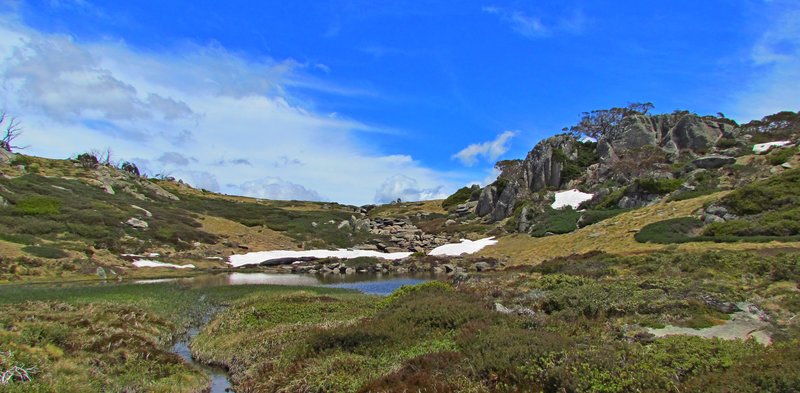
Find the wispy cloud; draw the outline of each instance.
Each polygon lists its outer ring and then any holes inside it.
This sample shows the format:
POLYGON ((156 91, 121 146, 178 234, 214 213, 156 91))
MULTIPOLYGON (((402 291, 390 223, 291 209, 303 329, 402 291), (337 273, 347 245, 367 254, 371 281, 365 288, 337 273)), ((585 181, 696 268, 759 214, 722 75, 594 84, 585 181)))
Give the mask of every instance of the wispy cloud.
POLYGON ((508 24, 517 33, 524 37, 532 39, 549 37, 555 34, 561 33, 576 34, 582 33, 587 22, 587 18, 581 10, 577 10, 567 17, 556 18, 545 21, 545 17, 538 15, 530 15, 520 10, 494 6, 484 6, 482 11, 489 14, 495 15, 508 24))
POLYGON ((800 5, 792 1, 776 1, 765 3, 763 13, 768 16, 765 29, 750 51, 750 72, 752 76, 734 97, 733 108, 727 111, 737 120, 743 122, 783 110, 800 111, 800 5))
POLYGON ((515 131, 505 131, 497 136, 494 140, 470 145, 453 155, 453 158, 461 161, 465 166, 474 166, 479 160, 479 158, 483 158, 488 161, 492 162, 508 151, 510 140, 518 133, 515 131))

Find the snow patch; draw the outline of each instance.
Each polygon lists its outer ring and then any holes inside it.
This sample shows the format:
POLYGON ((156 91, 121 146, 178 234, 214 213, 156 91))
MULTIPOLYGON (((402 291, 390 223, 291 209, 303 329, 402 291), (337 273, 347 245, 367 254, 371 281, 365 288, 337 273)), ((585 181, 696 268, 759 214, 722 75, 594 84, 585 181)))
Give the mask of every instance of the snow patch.
POLYGON ((375 251, 363 250, 354 250, 341 249, 337 250, 321 250, 289 251, 279 250, 269 251, 253 252, 241 255, 230 255, 228 264, 235 267, 258 264, 271 260, 289 258, 329 258, 350 259, 360 257, 372 257, 390 260, 395 260, 409 257, 413 253, 409 252, 383 253, 375 251))
POLYGON ((573 208, 577 208, 580 204, 593 198, 594 194, 584 193, 576 189, 565 191, 555 193, 555 202, 550 206, 554 209, 560 209, 569 206, 573 208))
POLYGON ((773 147, 782 147, 791 144, 791 141, 774 141, 776 142, 771 142, 753 145, 753 153, 760 154, 766 152, 773 147))
POLYGON ((477 252, 484 248, 484 247, 496 244, 498 241, 493 239, 495 237, 490 237, 474 241, 466 239, 462 239, 460 243, 447 244, 437 247, 430 252, 429 255, 433 255, 456 256, 464 254, 472 254, 477 252))
POLYGON ((180 269, 187 268, 195 268, 194 264, 180 265, 172 264, 151 260, 139 259, 132 263, 134 266, 139 268, 144 267, 164 267, 180 269))

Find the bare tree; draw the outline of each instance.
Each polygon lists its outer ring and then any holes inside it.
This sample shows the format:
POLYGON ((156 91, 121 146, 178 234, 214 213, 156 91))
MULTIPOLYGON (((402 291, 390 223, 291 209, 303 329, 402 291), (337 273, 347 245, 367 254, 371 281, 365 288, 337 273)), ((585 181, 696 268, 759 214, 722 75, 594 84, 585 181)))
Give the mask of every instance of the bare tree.
POLYGON ((13 145, 13 141, 22 134, 22 129, 17 119, 8 115, 6 111, 0 111, 0 132, 4 131, 4 135, 0 141, 0 149, 10 152, 14 149, 24 149, 25 147, 13 145))

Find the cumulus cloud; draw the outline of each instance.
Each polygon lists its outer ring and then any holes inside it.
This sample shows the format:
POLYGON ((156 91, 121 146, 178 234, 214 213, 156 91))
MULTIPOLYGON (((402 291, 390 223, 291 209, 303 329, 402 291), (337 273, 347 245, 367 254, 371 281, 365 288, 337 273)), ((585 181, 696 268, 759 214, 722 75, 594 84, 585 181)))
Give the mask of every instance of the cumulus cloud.
POLYGON ((399 198, 403 201, 415 201, 435 199, 441 199, 447 197, 447 194, 443 192, 441 186, 432 188, 421 188, 416 179, 403 175, 394 175, 386 180, 377 190, 375 196, 375 202, 380 203, 387 203, 395 201, 399 198))
POLYGON ((154 93, 144 95, 132 85, 117 78, 108 70, 102 67, 96 58, 88 51, 76 45, 68 36, 40 36, 36 35, 30 37, 19 46, 15 47, 4 74, 6 81, 17 86, 20 100, 28 106, 38 108, 53 118, 64 119, 70 116, 130 120, 149 118, 156 114, 169 120, 192 116, 193 112, 186 103, 154 93))
POLYGON ((261 179, 247 182, 235 187, 239 192, 237 194, 265 199, 281 200, 325 201, 325 200, 318 192, 308 189, 301 185, 286 181, 278 177, 268 177, 261 179))
MULTIPOLYGON (((166 173, 198 187, 234 194, 243 192, 284 198, 321 199, 321 195, 335 201, 358 204, 371 202, 376 189, 392 174, 402 173, 424 185, 423 190, 451 190, 466 180, 455 174, 433 170, 406 154, 385 154, 359 136, 364 132, 374 132, 377 127, 360 122, 343 114, 332 116, 314 111, 313 91, 323 91, 323 98, 333 94, 361 94, 354 90, 312 78, 306 71, 321 74, 311 66, 291 60, 251 59, 231 52, 216 44, 205 46, 186 44, 161 52, 137 50, 118 40, 81 41, 68 36, 37 31, 21 23, 18 18, 0 14, 0 102, 23 120, 26 128, 25 141, 32 154, 62 158, 90 148, 112 147, 118 159, 135 158, 148 165, 148 173, 166 173), (303 87, 303 99, 294 98, 291 91, 298 86, 303 87), (286 181, 263 181, 265 175, 286 181), (305 190, 289 187, 288 183, 302 186, 305 190)), ((422 192, 414 200, 431 194, 422 192)))
POLYGON ((479 158, 483 158, 490 162, 494 161, 509 149, 509 141, 518 133, 515 131, 505 131, 497 136, 494 140, 476 144, 471 144, 454 155, 453 158, 460 160, 464 165, 473 166, 478 162, 479 158))

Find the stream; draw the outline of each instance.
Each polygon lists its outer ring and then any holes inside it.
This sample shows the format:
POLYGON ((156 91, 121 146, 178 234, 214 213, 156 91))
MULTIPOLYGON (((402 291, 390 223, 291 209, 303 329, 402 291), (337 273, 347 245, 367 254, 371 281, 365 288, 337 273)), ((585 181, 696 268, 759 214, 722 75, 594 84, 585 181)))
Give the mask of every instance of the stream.
MULTIPOLYGON (((331 276, 287 274, 249 273, 229 273, 225 274, 211 274, 185 278, 177 278, 142 280, 133 281, 142 285, 157 283, 174 282, 199 287, 221 286, 228 285, 276 285, 329 287, 358 290, 363 293, 382 296, 386 296, 403 285, 413 285, 433 279, 437 276, 429 274, 405 275, 389 275, 367 274, 341 275, 331 276)), ((206 318, 199 326, 192 326, 185 336, 172 346, 172 351, 189 363, 203 370, 211 379, 210 393, 224 393, 233 391, 225 369, 218 367, 209 366, 194 360, 188 345, 208 321, 206 318)))

